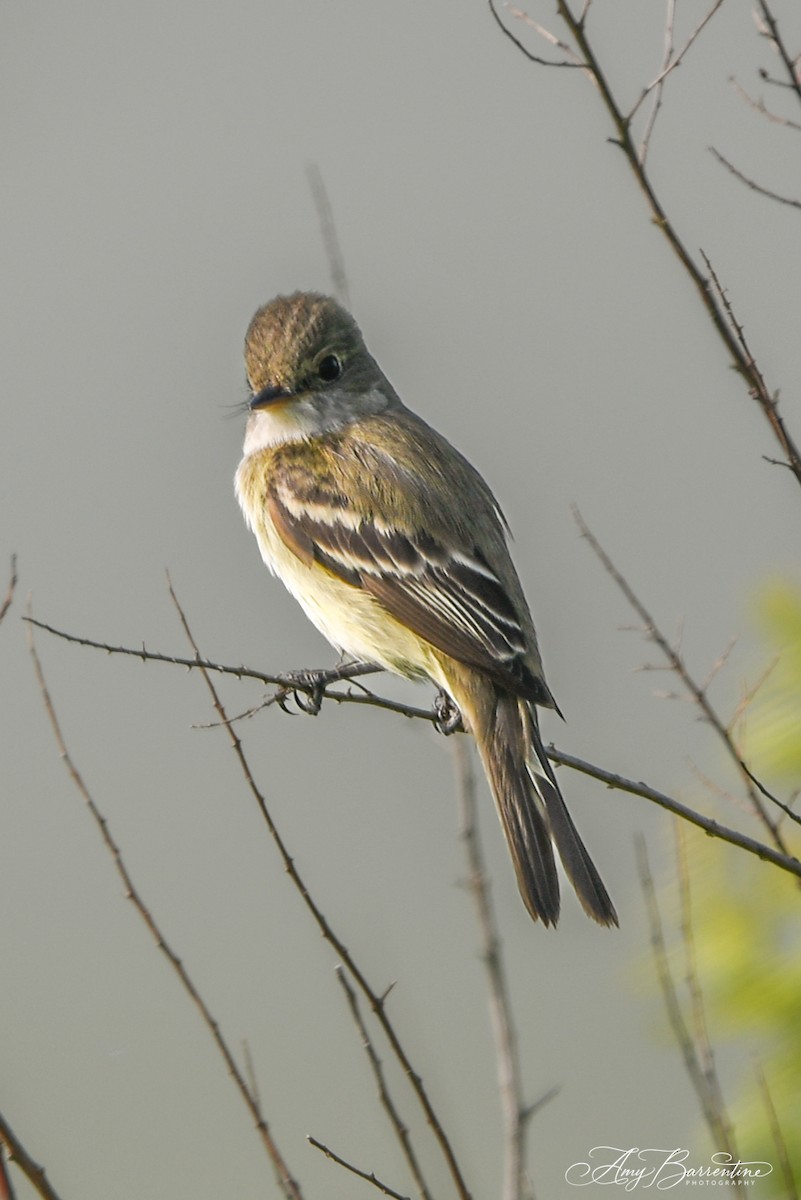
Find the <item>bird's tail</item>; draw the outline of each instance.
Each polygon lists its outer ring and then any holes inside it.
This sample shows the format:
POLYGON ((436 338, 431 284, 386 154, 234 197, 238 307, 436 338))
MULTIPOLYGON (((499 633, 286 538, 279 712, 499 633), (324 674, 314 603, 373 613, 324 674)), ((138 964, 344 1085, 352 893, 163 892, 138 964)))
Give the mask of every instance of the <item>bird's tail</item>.
POLYGON ((567 874, 586 913, 601 925, 618 925, 615 908, 567 810, 541 741, 535 710, 528 702, 489 684, 478 704, 475 694, 461 709, 474 735, 495 801, 513 862, 521 895, 531 916, 547 925, 555 925, 560 911, 559 883, 552 849, 555 844, 567 874))

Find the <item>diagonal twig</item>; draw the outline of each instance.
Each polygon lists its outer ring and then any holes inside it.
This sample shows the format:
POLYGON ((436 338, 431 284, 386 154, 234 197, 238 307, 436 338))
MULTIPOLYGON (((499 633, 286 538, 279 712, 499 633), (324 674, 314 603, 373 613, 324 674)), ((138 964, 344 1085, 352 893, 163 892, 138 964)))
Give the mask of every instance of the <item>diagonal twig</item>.
POLYGON ((680 931, 685 955, 685 979, 692 1023, 692 1039, 709 1112, 708 1120, 712 1121, 710 1131, 717 1149, 726 1151, 733 1160, 738 1159, 731 1122, 728 1117, 714 1058, 714 1054, 707 1027, 705 1007, 697 960, 685 835, 683 827, 677 820, 674 824, 680 906, 680 931))
MULTIPOLYGON (((495 0, 488 0, 488 6, 491 14, 498 27, 502 32, 528 60, 539 65, 550 67, 582 68, 584 65, 569 47, 566 48, 571 57, 565 60, 557 61, 543 58, 532 53, 512 32, 502 21, 495 4, 495 0)), ((556 38, 548 37, 550 41, 563 46, 556 38)))
POLYGON ((186 657, 148 650, 144 644, 139 648, 116 645, 64 631, 29 615, 23 618, 29 624, 73 644, 100 650, 108 654, 135 658, 142 662, 153 662, 227 675, 240 679, 251 679, 277 688, 276 695, 269 700, 273 703, 291 693, 302 692, 310 696, 319 694, 321 698, 334 700, 339 703, 349 703, 383 708, 398 714, 435 723, 438 718, 433 712, 380 697, 366 690, 361 694, 331 690, 332 684, 384 671, 379 665, 364 663, 348 663, 323 671, 276 673, 268 673, 251 668, 218 663, 198 656, 186 657))
POLYGON ((6 1145, 0 1137, 0 1200, 16 1200, 16 1194, 9 1175, 6 1154, 6 1145))
POLYGON ((0 623, 2 621, 11 606, 18 581, 17 570, 17 558, 16 554, 12 554, 11 558, 10 575, 10 579, 6 594, 0 606, 0 623))
POLYGON ((650 141, 658 115, 662 105, 665 83, 669 75, 680 65, 699 36, 721 6, 724 0, 715 0, 679 51, 674 53, 674 31, 675 13, 677 0, 667 0, 667 13, 665 22, 664 49, 662 65, 656 77, 643 90, 642 94, 627 115, 630 122, 647 97, 653 92, 654 100, 638 150, 639 161, 644 167, 647 157, 650 141))
POLYGON ((30 1156, 4 1116, 0 1113, 0 1155, 5 1147, 8 1161, 14 1163, 43 1200, 59 1200, 59 1196, 47 1178, 45 1169, 30 1156))
POLYGON ((385 1195, 397 1200, 410 1200, 410 1198, 399 1193, 382 1181, 372 1172, 368 1173, 352 1164, 337 1154, 329 1147, 311 1135, 307 1135, 308 1142, 326 1156, 351 1173, 371 1184, 385 1195))
POLYGON ((709 1093, 705 1076, 689 1029, 685 1020, 670 968, 660 912, 649 864, 645 839, 640 835, 636 835, 635 842, 639 876, 646 904, 651 944, 657 975, 665 1004, 669 1021, 683 1058, 686 1070, 700 1104, 704 1119, 714 1140, 721 1136, 721 1126, 713 1097, 709 1093))
POLYGON ((516 1033, 498 929, 477 824, 475 780, 469 748, 464 738, 453 740, 461 820, 461 832, 468 864, 468 887, 474 902, 480 935, 482 960, 487 978, 490 1014, 494 1037, 499 1089, 503 1122, 504 1170, 501 1194, 503 1200, 520 1200, 525 1182, 525 1137, 528 1114, 523 1104, 520 1060, 516 1033))
POLYGON ((767 108, 763 100, 752 97, 736 78, 732 77, 730 81, 741 98, 753 109, 769 121, 789 128, 797 132, 801 132, 801 123, 794 121, 767 108))
POLYGON ((255 1097, 239 1069, 217 1022, 213 1017, 180 958, 170 945, 135 885, 123 858, 120 846, 113 837, 108 822, 97 806, 67 748, 49 691, 34 640, 32 621, 28 623, 28 644, 41 694, 59 752, 71 779, 92 817, 123 884, 126 898, 130 901, 198 1011, 225 1063, 226 1067, 256 1126, 286 1200, 303 1200, 302 1193, 279 1150, 255 1097))
POLYGON ((360 1009, 358 997, 342 969, 337 966, 336 973, 337 979, 343 989, 353 1019, 362 1041, 363 1046, 376 1082, 381 1103, 387 1115, 422 1200, 431 1200, 431 1193, 423 1175, 421 1167, 410 1138, 408 1128, 402 1119, 389 1091, 382 1062, 374 1046, 360 1009))
MULTIPOLYGON (((801 452, 783 422, 778 419, 777 397, 769 390, 751 358, 744 353, 710 281, 704 274, 675 227, 657 193, 644 163, 640 159, 633 135, 631 118, 618 102, 588 33, 583 12, 577 16, 568 0, 557 0, 557 11, 574 41, 585 72, 591 74, 615 132, 610 139, 622 151, 650 211, 653 222, 663 235, 689 278, 718 337, 746 385, 748 392, 761 408, 782 448, 786 465, 801 486, 801 452)), ((490 4, 493 14, 504 32, 528 58, 538 62, 505 28, 490 4)))
POLYGON ((761 1064, 757 1063, 755 1068, 758 1086, 767 1115, 773 1141, 776 1150, 784 1181, 786 1200, 799 1200, 799 1191, 792 1162, 764 1071, 761 1064))
POLYGON ((750 189, 767 198, 790 207, 801 209, 801 200, 781 195, 761 185, 743 173, 714 147, 709 146, 709 151, 728 171, 750 189))
MULTIPOLYGON (((212 703, 228 736, 243 775, 281 858, 283 866, 326 941, 333 947, 369 1004, 410 1084, 449 1169, 459 1200, 472 1200, 449 1139, 425 1089, 422 1078, 415 1070, 386 1011, 385 999, 373 989, 351 953, 336 933, 308 889, 272 817, 264 795, 255 780, 236 729, 231 725, 208 670, 201 666, 200 671, 211 697, 212 703)), ((168 581, 170 595, 189 643, 198 661, 202 661, 198 647, 171 583, 168 581)))
MULTIPOLYGON (((801 103, 801 72, 798 67, 798 57, 794 58, 789 52, 779 31, 778 23, 766 0, 757 0, 767 31, 766 35, 772 41, 785 69, 787 76, 787 83, 784 85, 793 91, 801 103)), ((778 82, 765 75, 769 82, 778 82)))
POLYGON ((547 755, 554 763, 561 764, 606 784, 610 788, 645 798, 702 830, 710 836, 720 839, 749 853, 801 879, 801 861, 789 854, 784 854, 736 830, 723 826, 718 822, 699 813, 671 797, 644 783, 627 779, 549 746, 547 755))
POLYGON ((574 505, 573 514, 582 536, 587 540, 597 557, 643 623, 647 637, 656 644, 665 657, 669 665, 681 680, 705 720, 715 732, 744 780, 748 797, 753 809, 769 832, 772 840, 782 854, 788 855, 789 851, 779 827, 778 822, 771 817, 763 803, 764 788, 759 790, 754 786, 752 773, 746 766, 733 741, 729 731, 716 713, 704 688, 696 682, 690 674, 681 656, 662 633, 650 613, 639 599, 625 578, 619 571, 587 525, 578 509, 574 505))
MULTIPOLYGON (((653 802, 704 830, 710 835, 746 851, 801 878, 801 864, 794 856, 779 853, 757 841, 708 818, 642 781, 636 781, 550 746, 547 754, 554 761, 602 782, 607 786, 653 802)), ((152 660, 207 672, 215 672, 272 683, 291 680, 293 688, 301 689, 296 675, 269 675, 242 667, 232 667, 210 662, 197 655, 186 658, 130 648, 115 646, 70 634, 28 617, 27 622, 69 642, 99 649, 109 654, 120 654, 146 661, 152 660)), ((431 709, 420 709, 400 704, 380 696, 372 696, 369 700, 350 692, 340 694, 326 691, 323 695, 333 698, 339 703, 370 704, 381 709, 435 725, 438 719, 431 709)), ((764 790, 755 780, 755 786, 777 803, 781 803, 764 790)), ((782 807, 797 820, 797 815, 786 806, 782 807)), ((226 714, 224 723, 228 728, 232 721, 226 714)), ((337 669, 346 678, 347 667, 337 669)))
POLYGON ((319 166, 315 163, 307 166, 307 176, 317 214, 324 246, 328 261, 334 295, 347 309, 351 308, 345 261, 341 249, 328 192, 319 166))
POLYGON ((662 106, 665 82, 669 74, 678 64, 679 60, 673 60, 674 42, 674 25, 677 0, 666 0, 667 8, 664 37, 664 50, 662 66, 658 76, 643 91, 640 97, 628 114, 630 121, 647 98, 653 91, 653 100, 638 150, 638 156, 641 163, 645 164, 652 134, 662 106))

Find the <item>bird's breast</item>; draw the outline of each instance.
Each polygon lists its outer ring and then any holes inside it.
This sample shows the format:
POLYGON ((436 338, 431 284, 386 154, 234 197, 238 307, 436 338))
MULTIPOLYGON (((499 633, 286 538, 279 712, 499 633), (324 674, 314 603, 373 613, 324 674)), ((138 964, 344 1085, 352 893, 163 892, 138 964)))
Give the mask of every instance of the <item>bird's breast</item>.
POLYGON ((366 590, 337 576, 315 560, 303 561, 283 539, 271 516, 267 502, 269 491, 270 457, 269 452, 243 457, 235 477, 236 494, 247 524, 256 537, 263 560, 272 573, 278 576, 315 626, 336 649, 357 659, 378 663, 386 669, 403 676, 437 678, 439 671, 430 646, 404 625, 399 622, 366 590))

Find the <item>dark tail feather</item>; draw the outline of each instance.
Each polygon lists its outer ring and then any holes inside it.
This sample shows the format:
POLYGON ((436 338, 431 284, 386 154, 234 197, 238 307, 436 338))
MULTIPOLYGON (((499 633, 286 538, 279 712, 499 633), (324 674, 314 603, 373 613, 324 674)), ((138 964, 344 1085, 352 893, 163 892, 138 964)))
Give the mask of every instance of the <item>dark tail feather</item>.
POLYGON ((532 781, 544 804, 549 827, 565 870, 585 911, 600 924, 618 926, 618 919, 614 906, 566 807, 541 740, 535 711, 527 706, 531 747, 528 759, 528 768, 532 781))
POLYGON ((529 753, 529 737, 518 699, 509 693, 497 692, 492 710, 485 714, 486 728, 477 732, 477 742, 496 803, 515 870, 521 895, 528 911, 535 920, 541 919, 546 926, 555 925, 560 911, 559 887, 550 829, 541 791, 529 776, 525 766, 529 753))

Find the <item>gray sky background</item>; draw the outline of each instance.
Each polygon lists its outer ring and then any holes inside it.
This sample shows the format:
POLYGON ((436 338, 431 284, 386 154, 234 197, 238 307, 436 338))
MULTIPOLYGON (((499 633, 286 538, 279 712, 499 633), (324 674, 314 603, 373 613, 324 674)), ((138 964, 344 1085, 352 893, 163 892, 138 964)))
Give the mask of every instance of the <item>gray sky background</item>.
MULTIPOLYGON (((726 715, 764 662, 750 610, 756 586, 774 572, 798 573, 797 501, 790 475, 762 461, 778 449, 707 327, 695 297, 651 224, 586 79, 530 65, 497 30, 484 3, 234 0, 226 4, 82 2, 4 6, 0 44, 2 195, 0 558, 19 553, 18 601, 0 631, 4 788, 0 858, 3 961, 0 1106, 65 1196, 185 1198, 276 1195, 262 1149, 205 1031, 130 906, 53 745, 31 669, 19 614, 29 592, 38 618, 111 643, 187 652, 164 582, 167 567, 205 655, 270 670, 331 663, 331 652, 264 568, 232 495, 243 421, 225 417, 246 396, 240 346, 253 309, 277 293, 331 285, 306 169, 318 165, 333 205, 355 312, 371 349, 405 400, 458 445, 494 486, 515 533, 515 557, 535 614, 549 678, 568 723, 546 718, 544 734, 566 750, 714 811, 692 765, 730 781, 693 709, 655 696, 671 679, 633 671, 656 654, 623 627, 632 616, 578 534, 569 509, 574 502, 666 630, 682 629, 688 663, 702 677, 734 636, 740 639, 713 695, 726 715)), ((270 1125, 309 1198, 373 1195, 305 1145, 306 1132, 401 1188, 409 1187, 333 975, 334 962, 282 871, 221 731, 196 728, 214 719, 199 676, 103 655, 41 636, 37 640, 68 744, 142 891, 236 1050, 248 1039, 270 1125)), ((379 991, 395 979, 391 1014, 449 1129, 476 1196, 498 1195, 499 1119, 485 996, 459 841, 450 744, 425 728, 378 712, 328 705, 316 721, 266 711, 240 729, 277 822, 314 894, 379 991)), ((519 1022, 527 1096, 562 1087, 531 1127, 530 1162, 538 1196, 565 1197, 564 1170, 598 1144, 694 1146, 698 1112, 653 990, 631 837, 644 831, 656 866, 670 875, 668 820, 648 805, 561 770, 561 786, 621 913, 619 933, 593 927, 568 893, 558 934, 533 927, 520 904, 490 801, 483 791, 485 839, 519 1022)), ((798 432, 798 213, 769 204, 729 178, 706 150, 712 144, 778 192, 801 195, 796 142, 741 103, 728 77, 759 90, 756 67, 774 65, 745 4, 729 0, 671 81, 651 149, 653 178, 687 245, 712 257, 790 425, 798 432)), ((590 22, 617 94, 630 102, 660 67, 663 13, 660 5, 596 0, 590 22)), ((233 712, 259 701, 261 689, 232 681, 219 685, 233 712)), ((723 1056, 724 1082, 734 1090, 748 1063, 739 1050, 723 1056)), ((680 5, 680 42, 705 8, 680 5)), ((427 704, 427 691, 387 682, 389 692, 427 704)), ((433 1149, 432 1183, 449 1195, 433 1149)), ((531 12, 556 27, 551 4, 531 12)), ((414 1107, 394 1075, 409 1120, 414 1107)))

